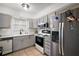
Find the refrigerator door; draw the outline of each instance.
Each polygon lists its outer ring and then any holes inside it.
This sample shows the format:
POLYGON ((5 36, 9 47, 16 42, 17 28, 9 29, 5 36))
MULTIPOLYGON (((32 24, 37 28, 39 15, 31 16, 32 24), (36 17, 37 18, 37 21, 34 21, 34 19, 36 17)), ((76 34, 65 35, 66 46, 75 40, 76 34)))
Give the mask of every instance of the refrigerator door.
MULTIPOLYGON (((66 17, 65 16, 64 12, 62 15, 62 34, 61 32, 62 36, 61 34, 62 39, 61 37, 62 44, 61 46, 62 48, 62 55, 67 56, 78 56, 79 54, 79 21, 68 22, 66 17)), ((75 14, 79 14, 79 12, 75 12, 79 10, 74 9, 76 10, 73 10, 74 15, 76 18, 77 15, 75 14)))

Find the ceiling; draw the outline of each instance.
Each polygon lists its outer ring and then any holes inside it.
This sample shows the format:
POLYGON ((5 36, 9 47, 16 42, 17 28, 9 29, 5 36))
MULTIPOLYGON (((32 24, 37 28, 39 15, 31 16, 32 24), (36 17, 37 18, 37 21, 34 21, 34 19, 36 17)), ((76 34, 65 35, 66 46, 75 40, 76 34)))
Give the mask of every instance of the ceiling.
POLYGON ((28 10, 27 11, 25 10, 21 7, 21 3, 0 3, 0 5, 5 6, 18 11, 22 11, 26 13, 28 13, 32 15, 34 15, 38 13, 47 7, 53 4, 51 3, 30 3, 30 7, 32 7, 28 10))
MULTIPOLYGON (((28 10, 24 10, 21 6, 22 3, 0 3, 0 6, 4 6, 16 11, 24 13, 28 15, 30 15, 30 17, 37 17, 41 15, 42 17, 43 15, 44 14, 48 12, 51 12, 52 10, 56 10, 57 8, 62 7, 68 4, 64 3, 30 3, 30 7, 32 7, 28 10)), ((24 16, 23 14, 22 16, 24 16)))

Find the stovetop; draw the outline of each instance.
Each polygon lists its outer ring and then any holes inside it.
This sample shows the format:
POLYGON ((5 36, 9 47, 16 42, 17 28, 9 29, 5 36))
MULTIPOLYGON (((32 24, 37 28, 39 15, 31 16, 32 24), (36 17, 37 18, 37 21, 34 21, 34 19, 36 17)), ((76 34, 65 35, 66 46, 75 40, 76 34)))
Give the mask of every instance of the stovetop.
POLYGON ((46 36, 50 36, 52 34, 36 34, 36 36, 45 37, 46 36))

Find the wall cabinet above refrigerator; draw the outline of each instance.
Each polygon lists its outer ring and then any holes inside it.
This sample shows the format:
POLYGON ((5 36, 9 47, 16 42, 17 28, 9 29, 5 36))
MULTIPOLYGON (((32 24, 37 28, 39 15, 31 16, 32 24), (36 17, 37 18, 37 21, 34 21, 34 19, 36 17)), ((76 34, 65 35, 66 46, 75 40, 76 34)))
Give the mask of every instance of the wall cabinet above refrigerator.
POLYGON ((11 18, 13 18, 9 15, 0 13, 0 28, 10 28, 11 22, 11 18))

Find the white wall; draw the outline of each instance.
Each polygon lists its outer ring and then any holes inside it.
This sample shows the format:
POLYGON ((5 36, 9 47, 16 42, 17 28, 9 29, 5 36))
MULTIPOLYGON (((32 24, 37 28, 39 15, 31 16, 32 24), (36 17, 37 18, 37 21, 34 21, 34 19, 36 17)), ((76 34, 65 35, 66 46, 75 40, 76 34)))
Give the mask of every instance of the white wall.
POLYGON ((59 3, 58 5, 58 3, 54 6, 52 5, 47 7, 47 8, 43 10, 36 15, 35 16, 34 18, 40 18, 53 12, 58 11, 58 10, 68 6, 72 4, 68 3, 69 4, 65 3, 59 3))

